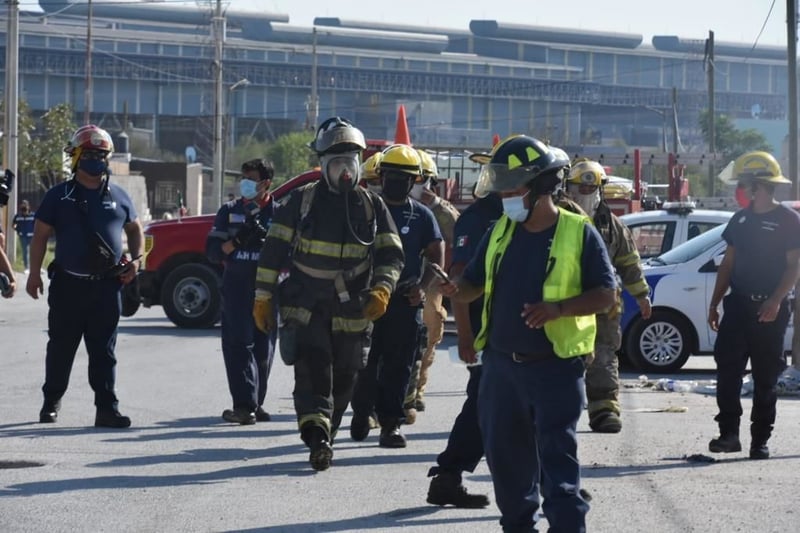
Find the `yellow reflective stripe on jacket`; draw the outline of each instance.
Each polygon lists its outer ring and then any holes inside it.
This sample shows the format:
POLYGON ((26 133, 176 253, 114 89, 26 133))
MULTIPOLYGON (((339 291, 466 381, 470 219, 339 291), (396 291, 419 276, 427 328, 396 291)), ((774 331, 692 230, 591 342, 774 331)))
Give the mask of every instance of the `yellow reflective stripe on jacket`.
POLYGON ((614 258, 614 266, 627 266, 638 263, 640 261, 640 257, 637 251, 621 256, 614 258))
POLYGON ((268 231, 268 237, 275 238, 289 243, 293 240, 295 232, 294 228, 280 224, 272 223, 268 231))
POLYGON ((364 318, 352 318, 336 317, 332 317, 331 328, 332 332, 353 333, 359 333, 367 330, 370 324, 370 321, 364 318))
POLYGON ((375 248, 397 248, 402 249, 402 242, 400 238, 397 234, 390 232, 383 233, 378 233, 375 238, 375 248))
POLYGON ((388 281, 390 280, 395 283, 399 280, 400 272, 393 266, 378 266, 380 267, 375 267, 373 273, 375 277, 382 277, 388 281))
POLYGON ((293 320, 302 325, 308 325, 311 319, 311 311, 308 309, 300 307, 284 306, 280 306, 279 309, 282 321, 293 320))
POLYGON ((256 273, 256 282, 271 284, 276 283, 279 273, 277 270, 270 269, 262 267, 258 267, 256 273))
MULTIPOLYGON (((591 222, 587 217, 571 213, 559 207, 559 216, 547 264, 553 265, 542 287, 544 301, 553 302, 576 296, 582 292, 581 258, 583 245, 584 225, 591 222)), ((576 317, 563 317, 546 323, 544 329, 547 337, 553 345, 554 352, 561 358, 568 358, 592 352, 596 333, 596 324, 594 315, 576 317)), ((493 228, 486 253, 485 262, 486 277, 481 328, 474 344, 476 350, 482 350, 487 344, 489 333, 494 278, 503 256, 513 236, 516 223, 503 214, 493 228)))
POLYGON ((625 288, 634 298, 638 298, 648 296, 650 291, 650 287, 645 280, 639 280, 638 282, 630 284, 625 286, 625 288))
POLYGON ((302 415, 298 419, 298 427, 301 431, 304 426, 308 424, 323 427, 328 434, 331 430, 330 420, 324 415, 320 413, 310 413, 302 415))
POLYGON ((323 256, 337 258, 360 259, 367 257, 369 251, 369 247, 359 244, 345 244, 302 238, 298 240, 297 252, 305 254, 323 256))

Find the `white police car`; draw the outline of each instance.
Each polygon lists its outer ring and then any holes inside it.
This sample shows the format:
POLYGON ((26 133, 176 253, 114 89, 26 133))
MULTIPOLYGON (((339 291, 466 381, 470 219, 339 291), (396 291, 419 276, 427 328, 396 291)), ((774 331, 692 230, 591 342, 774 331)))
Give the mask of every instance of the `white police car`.
POLYGON ((723 211, 696 209, 692 202, 668 202, 663 205, 663 209, 626 214, 620 217, 621 221, 630 229, 642 260, 660 255, 685 242, 711 229, 727 222, 734 213, 730 211, 723 211))
MULTIPOLYGON (((651 289, 652 315, 648 321, 642 318, 635 300, 627 292, 623 293, 624 312, 621 321, 623 335, 622 351, 632 363, 643 371, 655 373, 676 371, 684 365, 691 354, 712 354, 716 333, 707 325, 708 310, 716 279, 716 272, 726 249, 726 244, 722 238, 724 224, 717 226, 671 250, 647 261, 644 266, 645 277, 651 289)), ((790 349, 793 331, 791 320, 785 336, 786 350, 790 349)))

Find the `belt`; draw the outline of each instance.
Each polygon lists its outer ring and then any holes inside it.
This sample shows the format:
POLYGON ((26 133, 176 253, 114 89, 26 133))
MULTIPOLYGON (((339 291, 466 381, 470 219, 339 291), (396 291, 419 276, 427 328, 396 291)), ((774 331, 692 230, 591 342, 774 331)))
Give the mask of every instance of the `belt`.
POLYGON ((755 302, 763 302, 769 299, 770 295, 766 294, 752 294, 735 292, 731 294, 734 296, 755 302))
POLYGON ((512 352, 511 355, 513 361, 517 363, 524 363, 537 362, 557 358, 556 354, 553 352, 544 352, 529 354, 524 354, 516 352, 512 352))
POLYGON ((74 278, 83 280, 92 281, 103 280, 108 279, 108 276, 104 274, 85 274, 73 272, 65 269, 61 269, 61 272, 69 276, 74 278))
POLYGON ((369 270, 372 265, 371 258, 368 258, 349 270, 329 270, 313 268, 303 264, 295 260, 292 264, 300 271, 309 276, 314 278, 334 281, 334 285, 340 302, 345 303, 350 301, 350 297, 345 282, 352 280, 369 270))

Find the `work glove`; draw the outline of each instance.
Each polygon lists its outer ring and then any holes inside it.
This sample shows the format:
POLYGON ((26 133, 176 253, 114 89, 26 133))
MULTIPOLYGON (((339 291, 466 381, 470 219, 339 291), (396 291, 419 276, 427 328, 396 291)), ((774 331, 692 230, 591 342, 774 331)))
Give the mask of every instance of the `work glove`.
POLYGON ((253 318, 257 328, 264 333, 267 333, 275 327, 274 320, 273 305, 271 293, 257 289, 254 302, 253 311, 253 318))
POLYGON ((380 318, 386 312, 391 294, 388 288, 382 285, 377 285, 370 290, 367 301, 363 309, 363 314, 365 318, 371 321, 374 321, 380 318))

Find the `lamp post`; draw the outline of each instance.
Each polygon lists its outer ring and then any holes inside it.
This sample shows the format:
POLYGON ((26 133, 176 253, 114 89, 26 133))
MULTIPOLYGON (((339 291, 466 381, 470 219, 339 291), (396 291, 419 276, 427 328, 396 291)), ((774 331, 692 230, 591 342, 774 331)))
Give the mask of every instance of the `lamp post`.
POLYGON ((232 94, 237 88, 249 86, 251 82, 246 78, 242 78, 228 87, 227 101, 225 107, 226 111, 225 126, 225 137, 230 140, 222 146, 221 168, 220 203, 223 203, 224 189, 225 164, 227 153, 228 144, 233 145, 235 141, 235 124, 233 120, 231 103, 233 99, 232 94))

